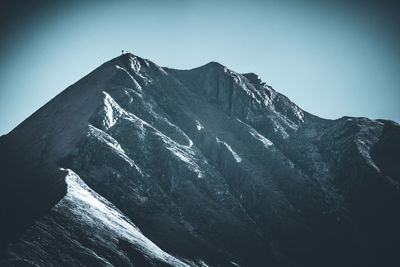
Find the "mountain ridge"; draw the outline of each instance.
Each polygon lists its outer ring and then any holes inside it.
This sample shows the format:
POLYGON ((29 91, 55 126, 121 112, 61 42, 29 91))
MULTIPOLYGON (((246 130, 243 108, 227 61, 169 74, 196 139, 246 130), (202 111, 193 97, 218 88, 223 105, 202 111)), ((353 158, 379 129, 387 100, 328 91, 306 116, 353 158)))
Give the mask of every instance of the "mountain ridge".
MULTIPOLYGON (((394 246, 400 235, 396 227, 400 217, 394 213, 400 202, 398 182, 399 176, 396 157, 399 153, 399 125, 391 122, 348 117, 332 120, 323 119, 304 111, 286 97, 261 81, 256 74, 239 74, 214 61, 189 71, 164 68, 128 53, 107 62, 62 92, 8 134, 0 138, 2 172, 9 179, 1 178, 5 211, 31 208, 33 215, 16 214, 2 229, 8 231, 16 219, 25 219, 34 223, 27 237, 25 224, 21 226, 22 236, 15 241, 14 233, 9 236, 15 242, 5 250, 6 262, 28 257, 33 262, 38 259, 22 250, 34 251, 39 248, 49 255, 56 253, 41 247, 27 249, 25 239, 43 235, 37 225, 65 225, 63 214, 53 208, 69 194, 62 168, 71 170, 92 190, 107 200, 141 229, 146 237, 185 264, 200 265, 286 266, 353 265, 361 262, 367 266, 394 262, 394 246), (16 199, 15 191, 21 199, 35 200, 31 206, 16 199)), ((171 264, 160 259, 156 261, 126 238, 116 244, 109 240, 102 248, 86 233, 79 245, 92 256, 84 257, 75 251, 62 252, 81 264, 90 263, 98 256, 113 265, 126 264, 147 264, 171 264), (120 256, 110 256, 110 247, 116 247, 120 256)), ((79 229, 68 229, 69 233, 84 232, 88 226, 83 221, 79 229)), ((55 249, 59 245, 53 240, 55 249)))

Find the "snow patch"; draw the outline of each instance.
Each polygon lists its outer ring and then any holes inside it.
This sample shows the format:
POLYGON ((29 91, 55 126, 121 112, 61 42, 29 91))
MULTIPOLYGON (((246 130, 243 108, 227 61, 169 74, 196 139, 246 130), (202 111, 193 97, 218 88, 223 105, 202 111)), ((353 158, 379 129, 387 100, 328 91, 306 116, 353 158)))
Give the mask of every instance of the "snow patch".
POLYGON ((193 142, 190 138, 189 141, 189 146, 187 147, 191 148, 193 146, 193 142))
MULTIPOLYGON (((193 158, 194 158, 194 153, 191 148, 191 144, 190 146, 183 146, 179 144, 170 138, 159 131, 155 129, 155 134, 161 137, 161 138, 166 145, 166 148, 171 152, 179 159, 184 162, 188 165, 190 169, 197 173, 198 178, 202 178, 203 174, 199 166, 193 158)), ((189 138, 190 142, 193 142, 190 140, 189 138)))
POLYGON ((67 169, 68 173, 65 180, 67 184, 67 193, 64 197, 55 207, 55 209, 61 209, 66 206, 70 208, 71 212, 75 215, 76 219, 86 224, 91 225, 95 228, 99 228, 116 238, 121 238, 127 240, 150 258, 157 259, 174 266, 188 266, 188 265, 165 252, 156 245, 141 233, 139 229, 125 216, 104 198, 92 190, 82 181, 80 177, 71 170, 67 169))
POLYGON ((142 87, 140 85, 128 71, 124 68, 117 65, 115 65, 117 69, 119 69, 123 71, 128 75, 135 85, 136 89, 139 89, 137 90, 142 91, 142 87))
MULTIPOLYGON (((278 121, 275 116, 269 116, 269 117, 272 121, 274 125, 274 132, 278 133, 279 132, 283 138, 283 139, 287 139, 289 136, 289 135, 284 128, 278 121)), ((281 119, 283 117, 282 115, 281 119)))
POLYGON ((272 146, 273 146, 273 144, 270 140, 266 138, 262 135, 257 132, 257 131, 252 128, 250 128, 250 134, 257 139, 263 143, 266 148, 268 148, 272 146))
POLYGON ((182 145, 173 140, 143 120, 132 113, 126 112, 126 119, 132 122, 137 126, 139 126, 142 132, 141 138, 145 139, 146 128, 150 129, 155 135, 159 136, 165 145, 165 148, 171 152, 180 160, 186 163, 191 170, 197 173, 198 178, 202 178, 203 176, 201 169, 194 159, 195 153, 192 148, 193 144, 192 140, 186 135, 183 135, 188 139, 189 145, 182 145))
POLYGON ((258 140, 263 143, 263 145, 267 148, 269 148, 274 145, 273 142, 268 139, 259 133, 252 127, 246 123, 237 118, 235 119, 249 128, 249 132, 252 136, 258 140))
POLYGON ((293 108, 295 112, 295 114, 299 119, 300 120, 303 122, 304 122, 304 114, 302 110, 295 105, 293 105, 293 108))
POLYGON ((196 127, 198 131, 202 131, 200 130, 204 129, 204 127, 197 119, 196 121, 196 127))
POLYGON ((192 147, 193 143, 192 141, 186 133, 180 128, 173 123, 172 123, 164 116, 162 116, 155 111, 155 106, 152 102, 146 102, 145 105, 151 115, 155 116, 153 117, 164 122, 169 126, 172 127, 187 140, 189 144, 188 146, 189 148, 192 147))
POLYGON ((381 172, 380 168, 376 165, 372 158, 370 154, 371 149, 375 143, 379 140, 379 137, 372 134, 368 131, 373 131, 377 128, 380 128, 378 127, 373 127, 369 128, 368 126, 362 126, 359 136, 357 137, 355 141, 358 149, 363 158, 365 159, 367 163, 371 166, 379 173, 381 172))
POLYGON ((129 57, 129 60, 131 69, 135 71, 136 72, 140 72, 141 68, 141 65, 138 59, 136 58, 138 57, 129 57))
MULTIPOLYGON (((133 70, 135 74, 141 78, 142 78, 146 85, 152 82, 152 79, 148 77, 143 74, 142 67, 142 66, 139 60, 136 56, 131 56, 130 58, 129 56, 130 68, 133 70)), ((151 66, 150 65, 147 60, 143 60, 147 68, 148 67, 151 66)))
POLYGON ((231 153, 237 163, 238 163, 242 162, 242 158, 234 151, 230 145, 223 141, 221 141, 217 136, 216 139, 217 143, 222 143, 231 153))
POLYGON ((89 130, 88 135, 94 137, 98 140, 106 145, 113 150, 114 153, 127 162, 130 166, 130 167, 134 167, 140 174, 143 174, 142 170, 138 167, 134 161, 128 156, 127 156, 125 152, 117 141, 109 135, 103 131, 89 124, 89 130))
POLYGON ((115 124, 119 117, 124 113, 122 109, 115 102, 109 94, 104 91, 102 92, 105 96, 104 102, 105 118, 103 122, 104 125, 106 129, 110 128, 115 124))

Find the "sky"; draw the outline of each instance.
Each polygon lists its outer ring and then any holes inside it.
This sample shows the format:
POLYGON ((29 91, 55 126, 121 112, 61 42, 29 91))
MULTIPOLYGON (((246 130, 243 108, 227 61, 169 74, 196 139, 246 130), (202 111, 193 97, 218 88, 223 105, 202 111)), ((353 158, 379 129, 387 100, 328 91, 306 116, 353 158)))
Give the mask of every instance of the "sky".
POLYGON ((0 135, 7 133, 56 95, 103 63, 121 54, 122 48, 136 55, 149 59, 159 65, 180 69, 191 69, 212 61, 216 61, 240 73, 253 72, 279 92, 287 96, 304 110, 324 118, 335 119, 345 116, 356 116, 389 119, 400 122, 400 30, 399 5, 394 1, 297 0, 264 1, 254 0, 193 0, 79 1, 39 0, 33 1, 3 0, 0 18, 0 135))

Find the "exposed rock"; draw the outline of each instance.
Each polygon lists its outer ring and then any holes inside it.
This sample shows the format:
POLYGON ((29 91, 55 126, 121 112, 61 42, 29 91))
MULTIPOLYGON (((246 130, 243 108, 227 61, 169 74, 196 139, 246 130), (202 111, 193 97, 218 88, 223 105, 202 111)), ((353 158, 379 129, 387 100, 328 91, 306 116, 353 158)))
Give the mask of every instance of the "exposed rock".
POLYGON ((214 62, 192 70, 176 70, 160 67, 149 61, 130 54, 125 54, 106 63, 61 93, 7 135, 0 138, 2 218, 3 264, 64 265, 207 266, 396 266, 399 262, 396 249, 400 239, 400 187, 400 127, 396 122, 345 117, 337 120, 324 120, 306 112, 260 80, 256 74, 240 74, 214 62))

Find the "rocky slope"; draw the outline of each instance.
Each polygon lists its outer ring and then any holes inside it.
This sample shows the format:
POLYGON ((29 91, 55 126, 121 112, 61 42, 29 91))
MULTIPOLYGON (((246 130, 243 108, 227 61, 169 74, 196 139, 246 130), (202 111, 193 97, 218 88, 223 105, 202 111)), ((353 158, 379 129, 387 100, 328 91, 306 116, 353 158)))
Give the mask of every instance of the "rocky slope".
POLYGON ((160 67, 150 61, 126 53, 106 63, 61 93, 8 134, 0 138, 2 245, 2 264, 7 265, 24 264, 28 265, 207 266, 396 266, 400 263, 396 255, 400 237, 400 188, 400 126, 391 121, 344 117, 337 120, 326 120, 307 113, 263 82, 253 73, 239 74, 215 62, 190 70, 177 70, 160 67))

